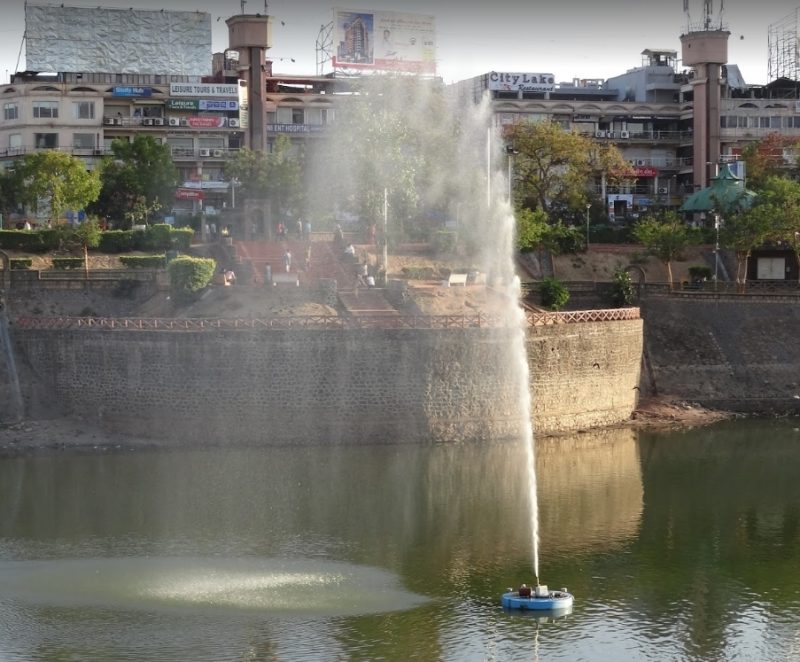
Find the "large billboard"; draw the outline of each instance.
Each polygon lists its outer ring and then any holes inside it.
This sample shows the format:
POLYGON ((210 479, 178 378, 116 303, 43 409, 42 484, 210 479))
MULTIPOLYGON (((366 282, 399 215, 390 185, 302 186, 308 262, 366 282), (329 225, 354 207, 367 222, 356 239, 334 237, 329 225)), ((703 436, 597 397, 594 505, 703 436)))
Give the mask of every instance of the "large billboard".
POLYGON ((334 37, 335 53, 333 57, 334 69, 366 69, 427 74, 434 75, 436 68, 434 16, 392 12, 334 9, 334 37))
POLYGON ((51 72, 176 74, 190 76, 211 75, 211 15, 205 12, 76 7, 32 4, 28 2, 25 6, 26 69, 30 71, 51 72))
POLYGON ((549 73, 530 73, 494 72, 487 74, 488 82, 487 89, 494 91, 521 91, 542 92, 553 91, 555 88, 555 78, 553 74, 549 73))

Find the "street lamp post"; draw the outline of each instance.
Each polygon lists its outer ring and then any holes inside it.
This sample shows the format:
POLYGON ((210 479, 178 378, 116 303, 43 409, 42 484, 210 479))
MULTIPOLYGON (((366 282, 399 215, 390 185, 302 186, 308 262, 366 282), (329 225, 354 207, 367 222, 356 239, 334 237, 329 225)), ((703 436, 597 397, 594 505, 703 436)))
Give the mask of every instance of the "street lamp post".
POLYGON ((590 213, 591 203, 586 203, 585 207, 586 209, 586 246, 588 251, 590 243, 590 213))
POLYGON ((714 286, 716 292, 718 285, 718 281, 720 258, 719 259, 720 241, 719 237, 720 229, 720 217, 717 212, 714 216, 714 223, 716 236, 715 243, 715 263, 714 286))
POLYGON ((508 190, 508 197, 509 203, 513 208, 513 200, 512 196, 513 192, 513 156, 519 152, 510 145, 506 145, 506 151, 508 162, 507 166, 508 168, 507 178, 508 190))

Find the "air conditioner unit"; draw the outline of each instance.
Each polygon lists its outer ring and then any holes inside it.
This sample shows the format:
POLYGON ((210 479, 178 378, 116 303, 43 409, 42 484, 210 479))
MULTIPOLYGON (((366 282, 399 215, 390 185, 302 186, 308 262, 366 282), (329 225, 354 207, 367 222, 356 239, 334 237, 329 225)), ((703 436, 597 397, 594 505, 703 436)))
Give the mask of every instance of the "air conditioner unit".
POLYGON ((199 152, 199 156, 202 157, 207 157, 211 156, 211 150, 209 149, 200 149, 199 152))
POLYGON ((615 137, 615 133, 613 131, 609 131, 606 133, 606 137, 610 139, 612 139, 615 137))
POLYGON ((636 165, 639 166, 645 166, 647 165, 647 161, 644 159, 639 159, 636 161, 636 165))
POLYGON ((630 134, 629 131, 625 130, 620 132, 620 138, 625 139, 626 139, 630 138, 630 134))
POLYGON ((180 124, 179 118, 175 117, 169 117, 168 120, 168 125, 171 126, 179 126, 180 124))
POLYGON ((606 136, 606 131, 598 130, 596 130, 595 133, 595 137, 598 138, 605 138, 606 136))
POLYGON ((146 126, 150 126, 154 125, 154 120, 151 118, 145 118, 142 120, 142 124, 146 126))
POLYGON ((122 118, 113 118, 113 124, 116 125, 122 125, 123 123, 123 122, 122 118))
POLYGON ((217 158, 219 158, 223 156, 223 150, 219 149, 215 149, 214 151, 213 149, 212 155, 217 158))
POLYGON ((108 117, 104 117, 103 120, 103 124, 106 125, 112 125, 116 122, 114 122, 114 118, 108 117))
POLYGON ((180 118, 179 122, 180 126, 188 126, 189 124, 188 119, 186 118, 180 118))
POLYGON ((235 118, 231 118, 229 119, 228 120, 228 125, 229 127, 236 128, 240 126, 240 122, 239 119, 235 118))
POLYGON ((153 124, 157 126, 163 126, 164 124, 164 119, 162 118, 154 118, 153 120, 153 124))
POLYGON ((668 188, 666 187, 659 187, 658 189, 658 193, 661 194, 667 194, 668 192, 668 188))

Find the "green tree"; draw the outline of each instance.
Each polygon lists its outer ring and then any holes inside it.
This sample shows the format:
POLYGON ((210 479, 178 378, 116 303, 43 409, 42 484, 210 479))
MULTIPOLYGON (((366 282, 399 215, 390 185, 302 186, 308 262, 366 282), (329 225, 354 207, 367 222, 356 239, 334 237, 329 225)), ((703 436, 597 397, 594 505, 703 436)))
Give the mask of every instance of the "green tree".
POLYGON ((542 305, 552 311, 558 311, 568 302, 570 294, 568 290, 563 283, 555 278, 548 277, 542 280, 540 291, 541 297, 542 305))
POLYGON ((774 229, 773 239, 791 247, 794 253, 796 261, 800 266, 800 182, 783 177, 772 176, 766 178, 754 204, 755 208, 766 205, 770 207, 774 229))
POLYGON ((547 223, 547 218, 546 214, 543 210, 539 209, 532 210, 528 209, 520 209, 515 212, 517 231, 517 246, 521 252, 531 251, 542 245, 548 234, 549 227, 547 223))
POLYGON ((16 168, 7 168, 5 169, 0 169, 0 212, 5 220, 4 227, 8 227, 8 220, 12 212, 16 210, 22 202, 22 184, 19 172, 16 168))
POLYGON ((694 239, 686 223, 674 212, 665 212, 657 217, 647 217, 639 221, 634 227, 632 233, 636 241, 644 245, 648 252, 664 263, 668 272, 669 289, 673 288, 672 262, 680 256, 687 246, 693 243, 694 239))
POLYGON ((96 204, 90 208, 89 212, 123 222, 125 228, 134 223, 148 223, 152 215, 170 206, 179 182, 179 174, 173 162, 169 145, 159 143, 151 136, 138 135, 130 142, 120 139, 113 141, 111 147, 112 155, 103 159, 100 169, 102 185, 102 190, 96 204))
POLYGON ((742 151, 742 157, 745 162, 749 188, 759 189, 765 186, 768 179, 778 176, 784 176, 788 173, 796 174, 798 153, 800 149, 800 138, 784 135, 778 132, 773 132, 756 142, 748 144, 742 151))
POLYGON ((82 246, 84 255, 84 264, 85 274, 88 279, 89 269, 88 252, 89 248, 96 248, 99 244, 101 239, 102 233, 99 223, 96 218, 91 217, 82 222, 74 231, 75 236, 82 246))
POLYGON ((25 155, 18 169, 20 182, 22 182, 21 201, 37 212, 43 204, 48 206, 51 220, 56 221, 68 210, 77 210, 84 209, 98 198, 101 187, 99 176, 95 171, 87 171, 85 164, 82 160, 64 152, 50 150, 36 152, 25 155))
POLYGON ((238 180, 237 195, 238 200, 265 198, 269 200, 273 216, 284 220, 292 214, 300 215, 304 206, 303 191, 303 157, 295 151, 290 139, 284 135, 280 135, 275 141, 271 152, 267 152, 245 148, 238 151, 236 155, 225 164, 226 177, 238 180))
POLYGON ((516 152, 514 160, 515 200, 523 206, 541 209, 550 216, 552 210, 558 207, 575 211, 582 210, 587 202, 589 185, 597 175, 604 174, 609 184, 615 184, 633 176, 632 170, 616 147, 599 142, 578 132, 565 130, 560 124, 551 121, 537 122, 521 122, 514 123, 507 131, 506 139, 516 152))
POLYGON ((720 239, 722 246, 735 252, 737 262, 736 277, 737 285, 742 292, 746 284, 748 262, 753 250, 766 242, 779 236, 778 223, 782 210, 773 203, 764 200, 749 209, 744 209, 727 215, 720 227, 720 239))

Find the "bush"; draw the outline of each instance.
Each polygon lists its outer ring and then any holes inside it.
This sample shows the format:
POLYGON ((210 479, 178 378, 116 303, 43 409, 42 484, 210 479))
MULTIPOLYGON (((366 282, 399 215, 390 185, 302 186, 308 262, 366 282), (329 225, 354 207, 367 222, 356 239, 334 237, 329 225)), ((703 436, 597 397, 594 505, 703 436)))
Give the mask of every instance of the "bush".
POLYGON ((58 257, 52 259, 52 265, 54 269, 75 269, 84 268, 85 265, 83 257, 64 257, 56 258, 58 257))
POLYGON ((696 283, 712 279, 713 273, 710 267, 706 266, 691 266, 688 270, 692 283, 696 283))
POLYGON ((554 278, 546 278, 542 281, 540 290, 542 305, 547 308, 553 311, 558 311, 566 304, 569 299, 569 292, 565 285, 560 281, 554 278))
POLYGON ((436 278, 436 271, 431 267, 416 267, 412 266, 410 267, 403 267, 402 270, 403 275, 408 279, 413 280, 432 280, 436 278))
POLYGON ((170 225, 166 224, 156 224, 150 226, 146 231, 146 250, 165 251, 171 249, 171 235, 172 229, 170 225))
POLYGON ((124 266, 132 268, 164 268, 166 265, 166 260, 165 255, 146 255, 144 256, 121 256, 120 261, 124 266))
POLYGON ((0 230, 0 249, 15 250, 36 253, 42 253, 51 250, 53 250, 59 246, 60 236, 57 230, 48 229, 36 231, 12 230, 0 230))
POLYGON ((172 228, 170 233, 171 243, 170 248, 174 250, 184 251, 184 252, 189 250, 194 234, 194 230, 188 226, 183 228, 172 228))
POLYGON ((31 268, 33 262, 32 258, 10 258, 10 270, 22 270, 31 268))
POLYGON ((179 301, 191 300, 210 283, 216 268, 216 263, 213 259, 199 258, 194 258, 187 256, 180 256, 171 261, 167 268, 173 297, 179 301))
POLYGON ((111 230, 103 233, 100 240, 99 251, 106 253, 120 253, 132 251, 135 243, 134 232, 129 230, 111 230))
POLYGON ((622 268, 617 268, 613 276, 610 296, 612 305, 616 307, 623 307, 632 305, 635 298, 635 288, 630 273, 626 270, 622 268))
POLYGON ((441 254, 452 254, 456 252, 457 244, 457 233, 453 231, 436 231, 432 237, 432 242, 435 252, 441 254))

